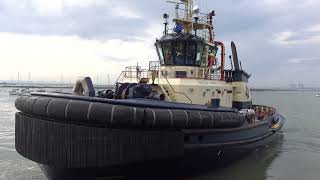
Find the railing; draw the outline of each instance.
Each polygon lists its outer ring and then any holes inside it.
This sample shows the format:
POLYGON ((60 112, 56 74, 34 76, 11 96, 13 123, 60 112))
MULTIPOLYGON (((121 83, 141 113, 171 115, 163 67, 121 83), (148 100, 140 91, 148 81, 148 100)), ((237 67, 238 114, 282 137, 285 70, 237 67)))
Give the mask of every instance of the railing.
MULTIPOLYGON (((184 19, 188 18, 186 16, 186 12, 188 12, 188 16, 192 15, 192 11, 190 14, 189 10, 187 10, 184 8, 176 8, 175 14, 176 12, 176 18, 179 19, 184 19)), ((198 19, 199 17, 198 22, 201 23, 207 23, 208 19, 206 18, 208 18, 208 14, 202 13, 198 13, 198 19)))
POLYGON ((141 69, 141 67, 133 66, 129 66, 131 67, 126 67, 126 69, 127 70, 123 71, 124 78, 134 78, 138 79, 145 78, 149 78, 149 70, 147 69, 141 69))
POLYGON ((131 67, 126 67, 126 70, 121 72, 116 81, 115 81, 116 83, 120 81, 121 77, 122 78, 122 82, 125 78, 130 79, 138 82, 142 79, 149 79, 150 77, 150 71, 147 69, 140 69, 140 67, 134 66, 129 66, 131 67))
POLYGON ((114 85, 116 86, 119 81, 120 78, 123 77, 123 73, 125 72, 122 71, 116 80, 114 85))
POLYGON ((230 70, 226 70, 228 71, 224 71, 224 75, 226 83, 227 82, 232 82, 233 80, 233 72, 230 70))
POLYGON ((160 65, 159 61, 149 61, 149 70, 152 71, 152 70, 159 71, 160 67, 160 65))
POLYGON ((210 72, 210 79, 213 80, 219 80, 220 78, 220 73, 218 72, 212 71, 214 72, 210 72))
POLYGON ((259 105, 253 105, 253 107, 252 107, 255 112, 256 117, 259 121, 260 120, 273 115, 276 114, 276 109, 272 107, 265 106, 259 105))
POLYGON ((190 102, 192 105, 192 100, 184 93, 180 92, 176 92, 170 83, 167 78, 163 73, 162 71, 161 74, 164 78, 171 89, 174 93, 184 95, 190 102))

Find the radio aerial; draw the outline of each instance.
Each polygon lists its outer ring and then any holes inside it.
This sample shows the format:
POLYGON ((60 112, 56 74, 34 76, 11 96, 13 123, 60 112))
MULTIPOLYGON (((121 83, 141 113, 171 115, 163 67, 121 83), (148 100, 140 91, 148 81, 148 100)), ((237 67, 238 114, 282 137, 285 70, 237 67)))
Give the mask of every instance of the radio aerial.
POLYGON ((193 7, 193 11, 191 11, 195 14, 199 14, 200 10, 199 5, 198 7, 197 5, 193 7))

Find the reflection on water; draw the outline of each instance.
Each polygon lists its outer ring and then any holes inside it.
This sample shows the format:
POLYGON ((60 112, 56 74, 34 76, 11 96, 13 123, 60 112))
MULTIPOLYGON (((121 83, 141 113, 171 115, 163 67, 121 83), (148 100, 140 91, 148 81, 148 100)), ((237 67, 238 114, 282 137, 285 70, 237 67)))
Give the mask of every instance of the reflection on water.
POLYGON ((281 151, 278 150, 282 147, 283 138, 283 134, 279 134, 279 139, 275 142, 257 150, 246 157, 232 164, 222 168, 213 170, 213 171, 206 173, 196 177, 186 178, 188 180, 221 180, 219 179, 228 180, 235 180, 233 179, 242 180, 263 180, 268 178, 267 170, 270 166, 274 160, 276 158, 280 155, 281 151))
POLYGON ((8 89, 0 89, 0 180, 17 180, 46 179, 39 168, 37 164, 30 161, 22 157, 15 151, 14 138, 14 114, 16 110, 14 106, 15 96, 8 96, 8 89))
MULTIPOLYGON (((308 180, 318 180, 320 171, 320 125, 319 116, 320 98, 313 97, 316 92, 254 92, 254 102, 257 104, 264 104, 276 107, 287 119, 283 132, 283 137, 276 143, 272 144, 267 148, 262 148, 237 162, 222 168, 213 170, 201 175, 180 179, 195 180, 193 179, 208 180, 250 180, 299 180, 303 179, 308 180)), ((15 97, 8 96, 8 89, 4 89, 0 88, 0 180, 15 179, 27 180, 36 179, 45 179, 45 177, 36 163, 34 163, 22 157, 15 151, 14 144, 14 115, 15 111, 14 104, 15 97)), ((161 173, 161 168, 158 172, 161 173)))

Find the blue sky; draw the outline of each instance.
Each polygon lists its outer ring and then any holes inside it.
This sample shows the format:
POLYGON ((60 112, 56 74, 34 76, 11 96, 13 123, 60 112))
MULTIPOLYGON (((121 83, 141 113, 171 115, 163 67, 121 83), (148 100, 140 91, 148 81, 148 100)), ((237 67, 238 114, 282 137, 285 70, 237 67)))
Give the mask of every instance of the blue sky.
MULTIPOLYGON (((107 74, 114 78, 127 65, 135 65, 137 61, 146 64, 150 60, 156 60, 156 55, 153 45, 155 38, 161 36, 162 28, 162 15, 165 11, 173 16, 173 6, 162 0, 138 0, 134 1, 126 0, 0 0, 0 60, 1 64, 0 79, 16 79, 18 71, 25 80, 30 72, 33 80, 60 80, 61 73, 65 81, 73 80, 79 76, 91 76, 94 80, 98 79, 102 83, 107 80, 107 74)), ((287 86, 288 84, 302 82, 306 85, 320 86, 318 78, 320 67, 320 20, 318 9, 320 1, 316 0, 225 0, 221 1, 207 0, 194 0, 203 11, 216 10, 215 25, 216 39, 225 42, 227 49, 227 55, 230 54, 230 41, 236 41, 243 68, 253 75, 250 81, 253 86, 287 86)))

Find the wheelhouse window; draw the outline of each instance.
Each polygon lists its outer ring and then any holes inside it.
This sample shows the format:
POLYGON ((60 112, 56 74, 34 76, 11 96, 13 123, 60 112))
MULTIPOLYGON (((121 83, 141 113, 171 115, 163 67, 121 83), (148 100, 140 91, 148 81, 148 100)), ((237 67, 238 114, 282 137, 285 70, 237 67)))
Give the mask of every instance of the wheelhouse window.
POLYGON ((214 57, 216 57, 218 51, 218 47, 214 46, 210 46, 209 49, 209 54, 214 57))
POLYGON ((196 57, 196 64, 200 66, 207 66, 207 61, 206 57, 203 57, 203 53, 205 48, 206 48, 204 44, 203 43, 199 43, 197 44, 196 57))
POLYGON ((156 47, 160 62, 160 64, 164 64, 164 60, 163 51, 159 43, 158 45, 157 43, 156 47))
POLYGON ((187 43, 186 44, 186 65, 191 66, 192 66, 196 65, 195 60, 196 62, 196 58, 197 44, 194 42, 189 42, 187 43))
POLYGON ((174 65, 174 60, 173 60, 174 58, 172 48, 173 50, 172 45, 172 43, 170 42, 164 42, 166 43, 162 43, 162 46, 164 58, 164 64, 167 65, 174 65))
POLYGON ((201 59, 203 56, 203 52, 204 44, 200 42, 184 40, 179 40, 181 41, 170 41, 159 43, 159 45, 157 45, 157 49, 160 61, 162 65, 166 65, 185 66, 200 66, 201 64, 201 59))
POLYGON ((173 48, 174 56, 174 65, 182 66, 186 65, 185 60, 185 46, 183 42, 175 42, 174 45, 174 50, 173 48))

